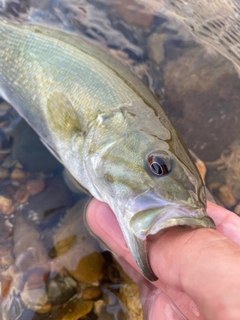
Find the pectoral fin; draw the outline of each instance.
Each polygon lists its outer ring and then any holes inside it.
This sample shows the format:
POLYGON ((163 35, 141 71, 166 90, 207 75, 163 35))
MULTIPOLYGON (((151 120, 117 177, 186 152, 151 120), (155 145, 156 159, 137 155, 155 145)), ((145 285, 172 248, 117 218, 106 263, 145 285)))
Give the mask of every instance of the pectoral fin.
POLYGON ((81 126, 77 112, 74 108, 70 100, 63 94, 59 92, 53 92, 49 97, 47 104, 47 122, 50 128, 50 132, 64 140, 70 140, 74 134, 78 132, 79 134, 81 131, 81 126))

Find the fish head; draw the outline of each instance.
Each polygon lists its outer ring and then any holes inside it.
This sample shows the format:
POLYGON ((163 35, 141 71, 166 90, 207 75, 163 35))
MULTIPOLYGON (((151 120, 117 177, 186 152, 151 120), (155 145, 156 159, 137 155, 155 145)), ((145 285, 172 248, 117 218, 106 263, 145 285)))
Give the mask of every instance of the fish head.
POLYGON ((151 280, 155 279, 148 261, 146 245, 147 237, 153 235, 166 228, 181 225, 188 226, 193 228, 206 227, 214 228, 214 223, 206 214, 206 198, 204 185, 189 153, 174 130, 163 139, 133 125, 121 128, 122 136, 118 131, 116 123, 111 132, 106 133, 106 139, 98 131, 98 150, 93 157, 95 180, 102 195, 102 200, 108 203, 113 210, 117 218, 128 246, 136 262, 146 277, 151 280), (99 143, 99 139, 104 140, 99 143))

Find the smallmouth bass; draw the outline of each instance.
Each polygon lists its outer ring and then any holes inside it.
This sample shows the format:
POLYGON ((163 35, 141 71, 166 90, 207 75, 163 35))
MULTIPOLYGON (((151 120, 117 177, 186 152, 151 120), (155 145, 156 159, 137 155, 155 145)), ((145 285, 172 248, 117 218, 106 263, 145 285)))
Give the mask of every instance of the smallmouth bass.
POLYGON ((151 280, 157 280, 149 265, 146 244, 148 235, 152 235, 165 228, 177 225, 186 225, 194 227, 214 227, 213 221, 206 215, 205 190, 198 172, 187 150, 158 102, 145 85, 120 63, 97 48, 76 36, 57 30, 35 25, 14 23, 0 18, 0 93, 34 129, 48 147, 64 165, 75 179, 97 199, 107 203, 115 213, 130 251, 144 276, 151 280))

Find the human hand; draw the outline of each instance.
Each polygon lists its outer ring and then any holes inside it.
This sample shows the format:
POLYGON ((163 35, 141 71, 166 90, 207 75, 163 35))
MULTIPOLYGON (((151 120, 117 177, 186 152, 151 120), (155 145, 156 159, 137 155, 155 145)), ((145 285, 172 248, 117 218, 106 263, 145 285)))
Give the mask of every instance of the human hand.
POLYGON ((178 227, 168 229, 156 239, 149 241, 149 259, 154 272, 160 279, 152 284, 134 270, 139 270, 131 255, 123 238, 122 233, 114 215, 108 205, 93 199, 87 208, 87 221, 93 232, 105 242, 117 256, 127 261, 134 269, 128 268, 128 272, 139 285, 140 295, 146 320, 180 320, 184 319, 193 320, 240 320, 240 219, 234 214, 220 207, 209 202, 207 212, 215 220, 217 231, 209 229, 199 229, 191 230, 178 227))

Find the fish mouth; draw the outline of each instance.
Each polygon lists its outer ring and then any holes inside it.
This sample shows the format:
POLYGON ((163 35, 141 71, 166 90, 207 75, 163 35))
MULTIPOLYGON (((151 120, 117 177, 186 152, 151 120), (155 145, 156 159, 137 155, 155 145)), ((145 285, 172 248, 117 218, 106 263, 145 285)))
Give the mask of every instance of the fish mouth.
POLYGON ((146 239, 148 235, 154 235, 160 231, 170 227, 179 226, 185 226, 190 227, 194 229, 199 228, 210 228, 215 229, 215 223, 210 217, 206 215, 205 210, 201 209, 197 209, 190 207, 181 208, 177 207, 167 206, 162 207, 150 209, 139 212, 134 215, 130 221, 130 225, 131 229, 137 238, 144 240, 146 239))

